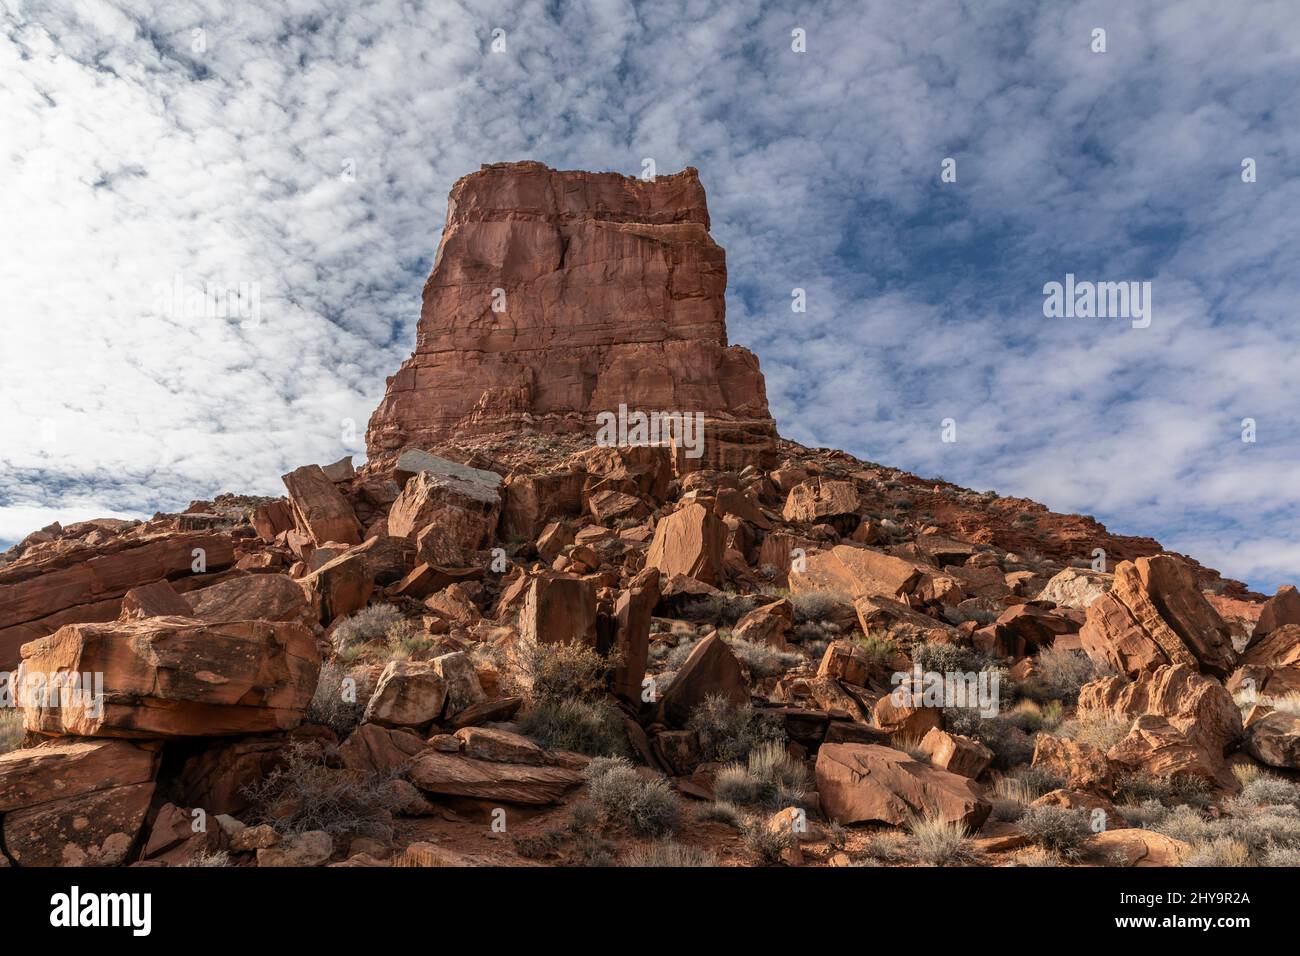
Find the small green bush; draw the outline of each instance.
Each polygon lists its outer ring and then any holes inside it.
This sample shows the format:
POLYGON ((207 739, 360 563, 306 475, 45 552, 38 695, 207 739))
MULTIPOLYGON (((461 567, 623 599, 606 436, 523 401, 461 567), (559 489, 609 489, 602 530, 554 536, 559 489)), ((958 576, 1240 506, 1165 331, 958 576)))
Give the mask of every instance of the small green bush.
POLYGON ((529 706, 518 716, 517 721, 521 733, 531 738, 546 749, 572 751, 592 756, 625 756, 630 750, 621 713, 616 706, 607 700, 557 699, 548 698, 529 706))
POLYGON ((521 641, 518 647, 518 658, 529 682, 528 695, 534 703, 575 699, 587 699, 599 696, 604 692, 610 675, 617 666, 617 658, 604 656, 588 645, 576 642, 543 643, 535 641, 521 641))
POLYGON ((873 632, 858 638, 857 643, 864 651, 872 668, 884 669, 888 667, 899 652, 897 645, 890 635, 873 632))

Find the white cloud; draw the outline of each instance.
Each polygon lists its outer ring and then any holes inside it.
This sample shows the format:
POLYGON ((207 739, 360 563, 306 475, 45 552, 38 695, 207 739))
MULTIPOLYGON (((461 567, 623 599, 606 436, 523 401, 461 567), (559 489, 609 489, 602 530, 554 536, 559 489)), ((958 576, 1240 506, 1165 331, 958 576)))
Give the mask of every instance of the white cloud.
POLYGON ((7 137, 0 155, 0 335, 0 538, 21 537, 17 525, 86 506, 145 513, 225 490, 273 493, 284 470, 361 450, 342 440, 349 420, 359 432, 412 341, 421 285, 436 246, 449 184, 481 163, 533 158, 561 167, 637 171, 647 155, 664 171, 698 165, 709 193, 715 236, 730 254, 730 338, 760 354, 778 424, 789 436, 984 488, 1038 496, 1055 508, 1094 511, 1118 530, 1198 543, 1212 525, 1224 570, 1270 586, 1300 570, 1275 528, 1300 516, 1300 429, 1290 411, 1300 376, 1300 332, 1292 320, 1300 255, 1294 243, 1300 26, 1289 3, 1095 3, 1068 7, 831 1, 788 11, 750 1, 717 9, 690 3, 572 3, 558 9, 500 3, 299 3, 287 7, 101 0, 46 5, 2 0, 0 123, 7 137), (1156 320, 1150 329, 1042 318, 1041 285, 1066 273, 1155 281, 1156 320), (158 315, 153 293, 179 273, 193 281, 259 282, 261 324, 158 315), (1239 420, 1257 418, 1260 442, 1242 449, 1239 420), (958 418, 959 444, 939 443, 939 419, 958 418), (809 289, 809 313, 788 311, 793 286, 809 289), (958 183, 938 184, 939 162, 957 157, 958 183), (1258 159, 1259 183, 1239 182, 1241 157, 1258 159), (1108 53, 1089 53, 1090 29, 1108 29, 1108 53), (790 51, 791 27, 807 29, 808 54, 790 51), (494 27, 506 29, 507 53, 489 52, 494 27))

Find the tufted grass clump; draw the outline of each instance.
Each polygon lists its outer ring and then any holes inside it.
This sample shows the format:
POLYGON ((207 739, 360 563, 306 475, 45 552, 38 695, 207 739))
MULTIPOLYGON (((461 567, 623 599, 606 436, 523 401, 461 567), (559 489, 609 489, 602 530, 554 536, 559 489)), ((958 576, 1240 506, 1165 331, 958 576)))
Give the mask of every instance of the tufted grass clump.
POLYGON ((719 770, 714 782, 715 797, 718 801, 743 806, 758 806, 774 811, 802 804, 807 795, 808 773, 803 763, 791 757, 782 743, 774 741, 764 744, 750 753, 745 764, 732 763, 719 770))
POLYGON ((670 835, 679 828, 682 814, 679 798, 662 778, 643 776, 627 759, 620 757, 600 757, 591 761, 585 770, 590 800, 609 822, 625 825, 638 835, 660 837, 670 835))

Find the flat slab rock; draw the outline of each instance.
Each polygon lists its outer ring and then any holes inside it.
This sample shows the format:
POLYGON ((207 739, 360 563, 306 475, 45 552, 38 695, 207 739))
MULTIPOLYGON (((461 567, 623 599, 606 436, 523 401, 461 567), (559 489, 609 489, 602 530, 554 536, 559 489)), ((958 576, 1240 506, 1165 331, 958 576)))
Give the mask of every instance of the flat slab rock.
POLYGON ((933 812, 946 821, 959 821, 971 831, 977 831, 991 813, 991 804, 983 798, 979 787, 968 778, 920 763, 904 752, 885 746, 865 744, 828 744, 820 748, 815 768, 817 787, 823 812, 830 818, 845 824, 868 821, 904 825, 914 816, 933 812))
POLYGON ((177 616, 101 624, 68 625, 50 636, 23 646, 22 678, 63 673, 103 675, 102 702, 92 694, 51 696, 24 709, 25 728, 43 734, 112 737, 222 736, 291 729, 299 724, 315 689, 321 661, 314 636, 304 625, 294 622, 249 621, 215 624, 177 616))
POLYGON ((582 783, 583 775, 579 769, 557 766, 540 766, 496 762, 429 750, 413 761, 408 778, 418 787, 428 793, 496 800, 511 803, 542 805, 558 802, 566 792, 582 783))

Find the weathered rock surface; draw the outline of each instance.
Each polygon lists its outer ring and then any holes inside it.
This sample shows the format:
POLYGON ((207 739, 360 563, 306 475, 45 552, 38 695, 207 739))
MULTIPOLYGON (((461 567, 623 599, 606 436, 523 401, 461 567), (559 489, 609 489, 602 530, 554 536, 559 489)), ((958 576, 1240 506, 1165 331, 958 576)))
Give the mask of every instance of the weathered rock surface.
POLYGON ((469 564, 475 552, 489 543, 495 531, 500 512, 501 499, 495 484, 484 480, 422 470, 408 481, 389 512, 388 531, 392 535, 414 541, 419 560, 434 565, 457 567, 469 564))
POLYGON ((107 866, 124 864, 142 826, 154 789, 153 779, 157 762, 157 754, 124 741, 71 740, 0 755, 0 808, 5 848, 14 861, 23 866, 107 866))
POLYGON ((216 736, 289 729, 297 725, 313 695, 320 666, 319 652, 312 634, 299 623, 250 621, 213 624, 176 617, 104 624, 69 625, 48 637, 24 646, 20 680, 27 681, 38 675, 103 674, 103 701, 94 694, 61 695, 25 708, 24 719, 28 730, 45 734, 120 737, 216 736))
POLYGON ((874 596, 895 599, 911 592, 925 574, 925 567, 874 549, 841 544, 827 551, 807 555, 804 568, 791 570, 790 588, 796 594, 813 591, 840 591, 852 598, 874 596))
POLYGON ((1174 727, 1212 752, 1223 753, 1224 749, 1240 740, 1243 733, 1240 712, 1231 695, 1219 681, 1198 672, 1188 664, 1161 665, 1153 671, 1143 671, 1133 682, 1121 677, 1101 678, 1086 685, 1080 691, 1078 709, 1079 717, 1122 719, 1133 719, 1144 714, 1153 714, 1167 719, 1174 727))
POLYGON ((366 708, 363 720, 389 727, 418 727, 427 725, 441 716, 446 702, 447 688, 438 668, 431 662, 393 660, 385 666, 366 708))
POLYGON ((1071 568, 1063 569, 1051 578, 1035 598, 1040 601, 1050 601, 1058 606, 1079 609, 1085 609, 1109 589, 1113 580, 1113 575, 1108 573, 1071 568))
POLYGON ((537 766, 526 764, 498 762, 428 750, 414 761, 409 772, 411 782, 428 793, 469 797, 523 804, 547 804, 556 802, 568 791, 582 783, 583 777, 579 770, 561 766, 537 766))
POLYGON ((724 320, 725 256, 711 238, 703 188, 694 168, 646 182, 610 173, 559 172, 531 162, 486 166, 453 185, 440 246, 425 290, 415 353, 389 381, 386 396, 371 420, 366 441, 371 458, 412 445, 427 449, 454 435, 534 430, 595 433, 599 411, 617 412, 621 403, 632 410, 698 413, 705 415, 704 465, 740 467, 768 451, 774 434, 757 360, 745 349, 727 346, 724 320))
POLYGON ((1274 767, 1289 769, 1300 769, 1300 716, 1261 705, 1251 708, 1245 720, 1246 733, 1245 748, 1252 756, 1264 763, 1274 767))
POLYGON ((292 578, 282 574, 253 574, 236 577, 187 594, 195 618, 214 623, 254 620, 290 621, 307 619, 308 604, 303 589, 292 578))
POLYGON ((1279 588, 1275 595, 1266 602, 1262 608, 1252 636, 1252 644, 1280 627, 1287 625, 1300 625, 1300 592, 1292 585, 1286 585, 1279 588))
POLYGON ((973 779, 978 778, 992 763, 994 754, 988 747, 978 741, 966 736, 951 734, 938 728, 929 729, 919 745, 930 757, 931 764, 945 770, 973 779))
POLYGON ((591 582, 572 576, 541 575, 531 581, 520 617, 519 627, 522 638, 540 643, 579 643, 594 647, 596 642, 596 594, 591 582))
POLYGON ((317 547, 331 541, 352 546, 361 542, 362 530, 351 505, 318 465, 308 465, 295 470, 282 478, 288 492, 298 530, 308 535, 317 547))
POLYGON ((112 621, 118 617, 124 595, 128 590, 165 578, 171 580, 228 568, 235 560, 232 542, 226 535, 161 533, 142 538, 117 539, 97 547, 86 543, 0 568, 0 668, 11 669, 18 664, 20 645, 57 631, 63 624, 112 621))
POLYGON ((885 746, 856 744, 827 744, 820 748, 814 771, 822 809, 828 817, 844 824, 873 821, 903 826, 912 817, 932 812, 942 820, 960 822, 971 831, 978 830, 991 811, 991 805, 981 797, 978 787, 966 777, 920 763, 903 752, 885 746))
POLYGON ((1088 605, 1086 621, 1079 635, 1085 650, 1092 658, 1130 676, 1167 664, 1187 664, 1224 679, 1236 664, 1229 629, 1196 587, 1190 572, 1180 561, 1166 554, 1118 564, 1111 590, 1088 605))
POLYGON ((742 704, 749 700, 748 686, 739 663, 722 638, 715 633, 696 644, 661 698, 661 709, 667 721, 675 726, 684 726, 689 719, 692 711, 710 695, 719 695, 737 704, 742 704))
POLYGON ((1199 777, 1211 786, 1231 792, 1239 791, 1240 786, 1220 752, 1212 752, 1194 738, 1184 734, 1163 717, 1155 714, 1144 714, 1136 719, 1128 735, 1108 751, 1106 756, 1113 763, 1167 780, 1181 776, 1199 777))
POLYGON ((1153 867, 1178 867, 1193 851, 1187 843, 1150 830, 1134 828, 1108 830, 1095 834, 1089 839, 1088 852, 1102 865, 1146 868, 1153 867))
POLYGON ((656 568, 666 576, 684 575, 714 586, 721 584, 724 576, 723 561, 726 526, 711 511, 700 504, 690 504, 659 520, 646 560, 646 566, 656 568))

